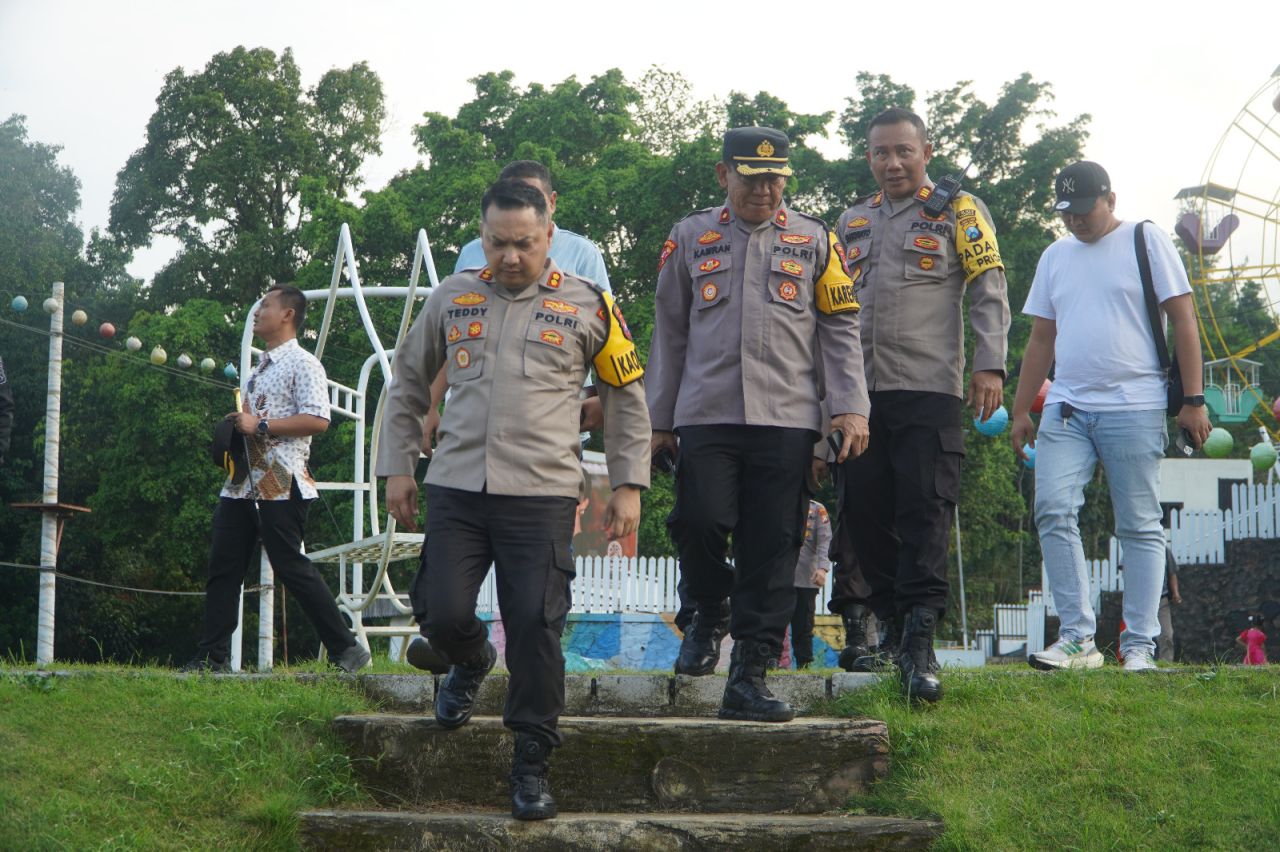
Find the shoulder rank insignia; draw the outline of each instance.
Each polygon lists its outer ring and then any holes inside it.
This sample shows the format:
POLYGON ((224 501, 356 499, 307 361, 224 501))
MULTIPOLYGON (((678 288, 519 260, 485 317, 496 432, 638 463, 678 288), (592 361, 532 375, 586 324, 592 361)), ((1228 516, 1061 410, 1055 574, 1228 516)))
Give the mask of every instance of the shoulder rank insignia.
POLYGON ((493 280, 493 274, 488 266, 486 266, 478 273, 478 277, 482 280, 487 282, 493 280))
POLYGON ((951 202, 956 215, 955 244, 957 254, 965 271, 965 285, 982 273, 995 268, 1004 268, 999 248, 994 233, 970 195, 959 195, 951 202))
POLYGON ((718 220, 720 224, 726 224, 730 222, 730 211, 727 206, 722 209, 718 220))
POLYGON ((593 365, 600 380, 613 387, 622 387, 641 378, 644 372, 637 350, 632 340, 621 311, 614 302, 610 294, 602 291, 600 295, 608 312, 608 327, 604 343, 593 359, 593 365))
POLYGON ((932 189, 927 186, 921 186, 914 196, 915 199, 921 201, 925 201, 932 195, 932 189))
POLYGON ((793 234, 788 233, 779 236, 780 241, 793 245, 802 245, 811 243, 813 240, 813 235, 793 234))
POLYGON ((482 294, 475 292, 469 292, 455 297, 451 300, 455 304, 463 306, 472 306, 483 303, 487 301, 487 297, 482 294))
POLYGON ((815 291, 817 308, 821 313, 830 315, 852 311, 856 311, 860 308, 854 292, 854 284, 846 271, 845 264, 836 249, 839 242, 833 232, 828 232, 828 246, 829 250, 825 268, 815 284, 815 291))
POLYGON ((787 227, 788 220, 787 211, 779 209, 774 219, 774 223, 778 226, 783 228, 787 227))
POLYGON ((877 191, 872 197, 870 201, 866 204, 870 208, 877 208, 883 204, 883 191, 877 191))
POLYGON ((719 241, 723 238, 723 234, 721 232, 713 230, 708 230, 697 239, 697 242, 701 245, 708 245, 719 241))
POLYGON ((658 261, 658 271, 661 272, 666 262, 677 247, 677 243, 668 238, 663 244, 658 261))
POLYGON ((559 289, 562 283, 562 274, 557 271, 550 273, 544 285, 545 286, 551 289, 559 289))

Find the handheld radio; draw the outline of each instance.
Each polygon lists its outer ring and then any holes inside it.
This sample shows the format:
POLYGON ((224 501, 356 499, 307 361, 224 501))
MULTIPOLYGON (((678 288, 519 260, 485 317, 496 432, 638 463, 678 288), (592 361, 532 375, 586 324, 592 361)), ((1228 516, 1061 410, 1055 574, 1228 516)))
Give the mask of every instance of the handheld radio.
POLYGON ((946 176, 936 183, 930 195, 923 205, 923 212, 927 215, 935 218, 941 216, 957 193, 961 189, 962 180, 982 152, 984 145, 979 145, 969 163, 959 174, 946 176))

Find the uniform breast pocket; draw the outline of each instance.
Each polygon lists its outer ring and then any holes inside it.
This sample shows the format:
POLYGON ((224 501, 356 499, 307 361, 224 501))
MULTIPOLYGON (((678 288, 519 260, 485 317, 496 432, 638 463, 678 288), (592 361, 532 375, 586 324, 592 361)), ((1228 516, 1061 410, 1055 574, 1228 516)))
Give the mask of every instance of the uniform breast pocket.
POLYGON ((524 349, 524 374, 529 378, 547 384, 568 387, 574 385, 575 365, 575 354, 580 350, 578 331, 570 327, 537 322, 531 322, 526 333, 524 349))
POLYGON ((866 260, 871 248, 871 240, 868 238, 849 243, 845 248, 846 256, 846 263, 853 278, 853 271, 861 266, 866 260))
POLYGON ((907 233, 904 245, 905 266, 904 277, 909 280, 938 281, 945 280, 949 274, 949 260, 942 237, 916 232, 907 233))
POLYGON ((727 256, 722 259, 713 258, 699 262, 695 261, 690 267, 694 290, 694 309, 700 311, 714 308, 727 302, 729 298, 729 260, 727 256))
POLYGON ((483 374, 485 358, 485 344, 488 334, 488 320, 484 319, 451 321, 446 327, 447 360, 446 371, 447 379, 450 385, 458 384, 478 378, 483 374))
POLYGON ((795 259, 774 257, 772 261, 769 283, 771 301, 775 304, 783 305, 795 311, 804 311, 809 305, 810 298, 809 289, 805 285, 811 278, 811 267, 795 259))

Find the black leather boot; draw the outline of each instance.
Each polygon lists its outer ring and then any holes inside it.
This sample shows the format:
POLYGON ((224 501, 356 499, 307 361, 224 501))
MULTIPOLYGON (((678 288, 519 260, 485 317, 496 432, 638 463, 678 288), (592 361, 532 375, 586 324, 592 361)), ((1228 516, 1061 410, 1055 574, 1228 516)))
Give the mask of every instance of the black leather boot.
POLYGON ((897 658, 900 671, 902 694, 907 698, 936 703, 942 696, 942 688, 936 673, 939 668, 933 650, 933 642, 938 613, 930 607, 915 606, 907 613, 897 658))
POLYGON ((553 818, 557 815, 557 807, 549 789, 548 776, 548 760, 552 746, 541 738, 531 734, 517 733, 515 739, 515 748, 510 780, 512 815, 517 820, 537 820, 553 818))
POLYGON ((871 646, 867 654, 855 659, 851 671, 873 673, 882 671, 891 665, 896 665, 899 641, 901 631, 900 620, 896 617, 884 619, 877 617, 877 633, 876 644, 871 646))
POLYGON ((786 722, 794 719, 795 711, 789 704, 774 697, 765 684, 765 673, 773 656, 772 650, 768 643, 747 639, 736 641, 733 647, 728 681, 718 716, 723 719, 771 722, 786 722))
POLYGON ((843 669, 850 672, 864 670, 855 668, 855 661, 866 657, 871 653, 867 633, 869 610, 865 606, 858 604, 849 604, 844 610, 841 617, 845 631, 845 646, 839 654, 838 665, 843 669))
POLYGON ((470 659, 451 666, 448 674, 440 684, 435 701, 435 714, 437 723, 443 728, 454 729, 463 725, 471 718, 477 693, 481 683, 494 666, 497 656, 495 647, 486 640, 482 650, 470 659))
POLYGON ((674 668, 675 673, 692 676, 712 675, 719 660, 722 638, 728 633, 729 612, 727 607, 704 608, 700 606, 683 638, 674 668))

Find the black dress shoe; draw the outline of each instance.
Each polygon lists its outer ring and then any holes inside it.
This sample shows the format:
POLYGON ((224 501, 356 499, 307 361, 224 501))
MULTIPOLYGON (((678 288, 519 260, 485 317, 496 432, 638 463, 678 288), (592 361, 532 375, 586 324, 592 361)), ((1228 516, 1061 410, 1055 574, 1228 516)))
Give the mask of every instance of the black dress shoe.
POLYGON ((517 733, 513 763, 509 781, 511 790, 512 816, 519 820, 538 820, 554 818, 557 814, 557 807, 550 791, 548 779, 548 759, 552 747, 548 742, 532 734, 517 733))
POLYGON ((475 657, 451 667, 449 673, 439 686, 435 701, 435 714, 437 723, 443 728, 452 729, 460 727, 471 718, 477 693, 481 684, 496 662, 496 648, 486 640, 482 649, 475 657))

